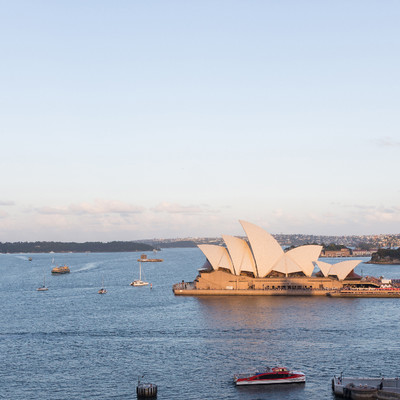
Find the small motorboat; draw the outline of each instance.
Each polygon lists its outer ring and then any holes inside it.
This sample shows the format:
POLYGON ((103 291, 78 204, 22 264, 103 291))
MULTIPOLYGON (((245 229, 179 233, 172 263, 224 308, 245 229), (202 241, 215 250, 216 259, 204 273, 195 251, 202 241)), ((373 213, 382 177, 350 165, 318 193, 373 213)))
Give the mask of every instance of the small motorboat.
POLYGON ((292 371, 285 367, 267 367, 265 368, 245 373, 235 374, 234 377, 234 381, 236 385, 274 384, 305 383, 306 378, 304 373, 297 371, 292 371))
POLYGON ((107 292, 107 291, 104 286, 104 280, 102 277, 102 286, 100 290, 98 290, 98 294, 106 294, 107 292))

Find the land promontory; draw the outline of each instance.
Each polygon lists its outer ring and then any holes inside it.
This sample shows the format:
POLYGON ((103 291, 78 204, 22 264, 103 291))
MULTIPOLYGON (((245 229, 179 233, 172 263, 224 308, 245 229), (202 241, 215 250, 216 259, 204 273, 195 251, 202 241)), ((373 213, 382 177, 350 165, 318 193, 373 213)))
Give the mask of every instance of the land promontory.
POLYGON ((396 265, 400 265, 400 249, 379 249, 379 250, 373 253, 371 257, 371 260, 367 263, 372 264, 377 264, 396 265))

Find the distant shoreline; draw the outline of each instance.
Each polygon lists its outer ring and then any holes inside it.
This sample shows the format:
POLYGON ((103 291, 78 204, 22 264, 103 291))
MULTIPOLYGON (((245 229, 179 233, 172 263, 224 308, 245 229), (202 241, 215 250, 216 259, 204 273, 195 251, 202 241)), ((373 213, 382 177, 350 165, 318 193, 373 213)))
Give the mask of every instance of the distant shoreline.
POLYGON ((82 254, 89 253, 87 254, 108 253, 127 253, 132 252, 134 253, 148 251, 150 250, 134 250, 114 251, 108 250, 110 251, 51 251, 47 251, 25 252, 19 251, 3 253, 1 251, 0 254, 4 255, 11 254, 63 254, 82 254))
POLYGON ((370 260, 371 261, 365 262, 365 264, 369 264, 384 265, 400 265, 400 260, 396 260, 387 262, 382 262, 374 261, 374 262, 370 260))
POLYGON ((83 243, 69 242, 28 242, 0 243, 0 253, 7 254, 26 253, 24 254, 45 253, 87 253, 126 252, 154 251, 154 246, 145 243, 129 242, 115 241, 113 242, 87 242, 83 243))

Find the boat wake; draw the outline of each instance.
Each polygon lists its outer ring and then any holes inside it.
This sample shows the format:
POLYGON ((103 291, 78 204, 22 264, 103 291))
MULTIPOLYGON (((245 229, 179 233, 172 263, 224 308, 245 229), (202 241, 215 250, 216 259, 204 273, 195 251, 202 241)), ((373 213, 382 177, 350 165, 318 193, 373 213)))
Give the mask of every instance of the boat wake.
POLYGON ((17 255, 14 257, 19 259, 28 261, 29 259, 29 257, 27 256, 17 255))
POLYGON ((102 263, 100 262, 89 262, 91 263, 87 263, 82 267, 78 269, 74 269, 74 272, 82 272, 91 270, 99 267, 102 263))

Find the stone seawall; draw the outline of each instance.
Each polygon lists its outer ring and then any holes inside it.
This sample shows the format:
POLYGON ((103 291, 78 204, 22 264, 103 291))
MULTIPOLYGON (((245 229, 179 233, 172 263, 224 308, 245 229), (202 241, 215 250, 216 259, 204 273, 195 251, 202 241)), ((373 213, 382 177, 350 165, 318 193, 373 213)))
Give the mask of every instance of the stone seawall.
POLYGON ((244 290, 216 289, 184 289, 174 288, 173 291, 175 295, 184 296, 324 296, 328 295, 326 290, 260 290, 248 289, 244 290))
POLYGON ((357 291, 349 292, 351 291, 342 292, 338 291, 322 290, 312 289, 314 290, 260 290, 248 289, 244 290, 218 289, 195 289, 175 288, 174 286, 173 291, 176 296, 304 296, 308 297, 313 296, 343 297, 364 298, 400 298, 400 291, 389 291, 385 292, 376 290, 377 291, 357 291))

